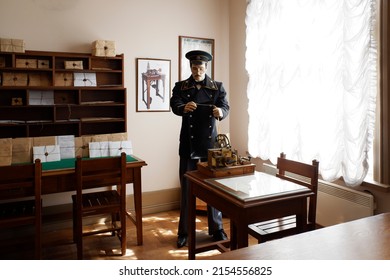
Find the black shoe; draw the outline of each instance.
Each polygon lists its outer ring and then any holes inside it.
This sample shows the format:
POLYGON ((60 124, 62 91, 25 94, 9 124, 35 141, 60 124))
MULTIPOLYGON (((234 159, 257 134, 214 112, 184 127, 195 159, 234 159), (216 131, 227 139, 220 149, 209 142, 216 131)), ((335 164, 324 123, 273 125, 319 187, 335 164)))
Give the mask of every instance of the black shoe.
POLYGON ((223 229, 219 230, 215 232, 214 232, 213 236, 213 240, 215 241, 219 241, 226 240, 228 239, 227 235, 223 229))
POLYGON ((179 235, 177 241, 177 247, 180 248, 186 245, 187 245, 187 235, 179 235))

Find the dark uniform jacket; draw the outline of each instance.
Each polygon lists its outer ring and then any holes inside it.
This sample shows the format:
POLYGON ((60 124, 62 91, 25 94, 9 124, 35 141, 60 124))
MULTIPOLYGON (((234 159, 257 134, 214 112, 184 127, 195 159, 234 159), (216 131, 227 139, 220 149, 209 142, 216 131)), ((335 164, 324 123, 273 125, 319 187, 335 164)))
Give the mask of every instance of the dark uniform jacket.
POLYGON ((170 101, 170 105, 174 114, 182 117, 182 123, 180 137, 179 155, 182 157, 195 159, 200 158, 207 158, 207 150, 214 147, 215 139, 217 135, 216 120, 213 116, 212 111, 214 106, 221 108, 223 113, 222 120, 229 114, 229 107, 226 95, 227 94, 221 82, 216 82, 206 75, 205 79, 202 82, 200 90, 197 88, 195 81, 192 76, 186 80, 175 83, 170 101), (184 113, 184 107, 189 101, 194 101, 197 105, 197 109, 192 112, 184 113))

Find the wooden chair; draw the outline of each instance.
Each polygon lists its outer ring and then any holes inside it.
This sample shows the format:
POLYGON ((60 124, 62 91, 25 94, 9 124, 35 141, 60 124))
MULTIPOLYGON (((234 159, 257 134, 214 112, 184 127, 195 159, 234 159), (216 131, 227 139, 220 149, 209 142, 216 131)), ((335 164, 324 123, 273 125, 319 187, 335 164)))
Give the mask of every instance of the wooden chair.
MULTIPOLYGON (((308 225, 306 230, 311 230, 315 229, 316 225, 317 190, 318 188, 318 171, 319 163, 317 160, 313 160, 311 165, 287 159, 284 153, 281 153, 277 160, 277 166, 278 172, 275 176, 307 187, 313 191, 315 195, 309 198, 308 216, 307 221, 308 225)), ((274 239, 280 238, 298 233, 296 226, 296 215, 289 216, 249 225, 248 231, 251 236, 255 237, 258 241, 260 243, 274 239)))
POLYGON ((78 259, 83 259, 83 237, 85 236, 111 232, 114 236, 116 232, 121 242, 121 254, 124 255, 126 251, 126 212, 125 208, 126 190, 126 154, 122 153, 120 157, 86 159, 76 158, 76 194, 72 196, 73 204, 73 230, 74 240, 77 245, 77 255, 78 259), (83 224, 83 218, 90 216, 104 215, 102 214, 111 214, 111 222, 110 226, 99 229, 92 229, 88 230, 83 224), (87 191, 91 189, 110 186, 117 185, 117 190, 87 191))
POLYGON ((42 168, 41 162, 38 158, 35 162, 36 163, 5 166, 0 167, 0 228, 4 229, 7 228, 31 224, 35 226, 35 234, 34 238, 35 248, 35 259, 41 259, 41 240, 42 218, 41 180, 42 168))

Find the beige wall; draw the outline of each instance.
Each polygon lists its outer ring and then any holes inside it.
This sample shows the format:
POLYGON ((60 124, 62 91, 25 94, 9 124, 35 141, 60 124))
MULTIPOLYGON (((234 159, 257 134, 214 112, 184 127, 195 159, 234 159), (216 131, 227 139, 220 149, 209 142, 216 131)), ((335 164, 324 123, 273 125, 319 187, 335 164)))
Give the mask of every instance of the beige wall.
MULTIPOLYGON (((125 53, 125 85, 128 90, 128 134, 133 143, 134 153, 149 164, 142 170, 143 190, 148 192, 179 187, 178 174, 178 138, 181 120, 171 112, 136 112, 136 98, 135 94, 136 82, 136 58, 158 58, 171 60, 171 88, 178 79, 178 36, 182 35, 215 39, 215 79, 224 82, 225 87, 230 95, 229 44, 229 1, 236 7, 241 2, 245 4, 245 0, 236 1, 222 0, 141 0, 66 0, 0 0, 0 37, 24 39, 28 50, 76 52, 90 52, 91 42, 97 39, 115 40, 117 53, 125 53)), ((229 131, 229 118, 221 123, 220 130, 224 133, 229 131)), ((56 195, 55 200, 61 199, 62 195, 56 195)), ((245 93, 240 89, 240 95, 245 93)), ((240 49, 240 55, 244 52, 240 49)))

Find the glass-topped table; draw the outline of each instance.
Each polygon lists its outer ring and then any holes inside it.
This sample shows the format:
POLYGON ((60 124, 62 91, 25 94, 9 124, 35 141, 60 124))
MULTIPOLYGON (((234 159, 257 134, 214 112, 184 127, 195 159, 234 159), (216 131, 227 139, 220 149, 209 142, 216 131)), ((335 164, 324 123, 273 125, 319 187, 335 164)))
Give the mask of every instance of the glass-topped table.
POLYGON ((241 176, 213 179, 206 179, 205 181, 210 184, 243 201, 255 200, 259 197, 266 198, 266 197, 279 196, 282 194, 293 193, 300 190, 307 190, 307 188, 301 185, 295 184, 289 181, 283 180, 275 176, 271 176, 268 174, 260 172, 255 172, 254 174, 241 176))
POLYGON ((196 197, 219 210, 230 219, 230 244, 231 250, 248 246, 248 225, 254 223, 296 214, 298 231, 304 231, 307 224, 307 198, 315 194, 308 188, 276 177, 262 172, 254 172, 253 174, 219 178, 210 178, 198 171, 192 171, 185 174, 189 182, 189 236, 188 240, 189 254, 189 259, 195 259, 195 255, 198 251, 195 244, 196 226, 195 222, 196 216, 196 197))

